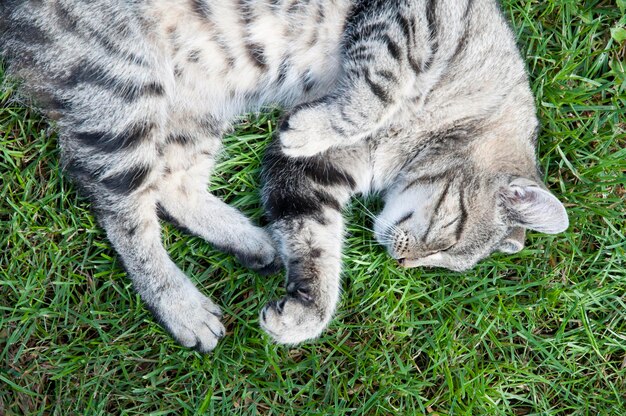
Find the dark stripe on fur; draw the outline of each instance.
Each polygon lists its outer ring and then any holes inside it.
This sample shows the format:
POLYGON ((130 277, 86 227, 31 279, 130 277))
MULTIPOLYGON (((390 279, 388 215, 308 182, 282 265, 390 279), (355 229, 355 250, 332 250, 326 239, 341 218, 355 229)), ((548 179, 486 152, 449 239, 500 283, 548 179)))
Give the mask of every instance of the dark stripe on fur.
POLYGON ((249 0, 239 0, 237 4, 239 14, 245 27, 249 26, 253 22, 255 18, 253 11, 252 5, 250 4, 249 0))
POLYGON ((388 104, 392 102, 392 98, 385 89, 384 87, 376 83, 372 80, 370 76, 369 71, 366 71, 364 75, 365 80, 373 94, 383 103, 388 104))
POLYGON ((259 68, 264 70, 267 69, 267 63, 263 46, 257 43, 246 43, 245 47, 252 62, 259 68))
POLYGON ((154 127, 153 124, 140 123, 131 126, 124 131, 118 134, 113 134, 109 132, 96 131, 80 132, 75 133, 75 137, 84 145, 95 148, 106 153, 110 153, 126 149, 135 148, 148 139, 154 127))
MULTIPOLYGON (((80 26, 78 25, 79 19, 73 16, 70 10, 63 7, 59 2, 54 2, 54 12, 59 22, 63 25, 63 29, 68 32, 74 34, 92 46, 94 41, 109 54, 119 57, 129 62, 140 65, 146 65, 145 60, 141 57, 132 52, 122 49, 106 34, 87 25, 84 20, 80 20, 80 26)), ((108 23, 115 25, 114 32, 127 32, 122 28, 118 26, 121 24, 127 24, 113 21, 108 23)))
MULTIPOLYGON (((338 169, 328 165, 322 158, 317 161, 290 158, 282 154, 279 145, 276 141, 268 150, 264 158, 262 175, 263 187, 263 201, 269 216, 272 220, 298 216, 310 216, 316 220, 323 216, 322 211, 326 207, 341 211, 341 204, 333 195, 323 190, 316 189, 316 187, 325 183, 340 186, 350 186, 355 183, 352 178, 338 169)), ((318 219, 323 222, 323 217, 318 219)))
POLYGON ((138 96, 160 96, 164 95, 165 91, 163 85, 157 82, 150 82, 139 87, 138 92, 138 96))
MULTIPOLYGON (((329 120, 329 122, 330 126, 335 133, 339 136, 342 137, 346 137, 349 135, 347 131, 339 126, 335 124, 336 123, 332 120, 329 120)), ((351 124, 353 124, 352 121, 351 124)))
POLYGON ((412 71, 418 76, 422 71, 421 63, 413 56, 413 48, 415 40, 415 19, 413 15, 408 19, 403 16, 399 16, 400 24, 407 39, 407 60, 412 71))
POLYGON ((387 50, 392 57, 398 62, 401 58, 401 49, 399 45, 393 40, 391 38, 388 34, 383 34, 380 38, 386 45, 387 46, 387 50))
POLYGON ((212 14, 211 8, 207 1, 205 0, 191 0, 192 9, 197 15, 202 17, 206 19, 210 18, 212 14))
POLYGON ((70 89, 82 84, 86 84, 97 85, 108 91, 112 92, 127 101, 132 102, 144 96, 162 96, 165 92, 163 86, 157 82, 150 82, 143 84, 134 83, 133 81, 122 79, 112 75, 103 67, 97 64, 90 62, 81 62, 74 67, 66 78, 59 80, 60 86, 70 89))
MULTIPOLYGON (((346 112, 346 106, 340 106, 339 109, 341 117, 342 120, 351 125, 351 127, 359 128, 360 130, 361 125, 355 121, 351 119, 350 114, 349 116, 346 112)), ((362 119, 367 119, 370 115, 362 112, 359 112, 360 117, 364 118, 362 119)), ((345 131, 343 135, 345 136, 345 131)), ((330 126, 333 127, 334 129, 334 126, 330 126)))
POLYGON ((199 61, 201 52, 199 49, 195 49, 191 51, 190 51, 187 56, 187 61, 191 63, 196 63, 199 61))
POLYGON ((338 211, 341 211, 341 205, 337 199, 331 194, 325 191, 319 190, 314 190, 313 193, 318 201, 323 205, 338 211))
POLYGON ((137 189, 144 181, 151 170, 151 167, 146 165, 141 165, 120 173, 101 179, 101 183, 110 191, 120 194, 128 194, 137 189))
POLYGON ((377 72, 376 70, 376 75, 390 82, 396 83, 397 82, 397 78, 396 77, 392 72, 385 70, 378 70, 377 72))
POLYGON ((7 20, 2 22, 2 25, 8 22, 6 30, 4 26, 2 31, 7 33, 2 33, 2 37, 5 37, 13 42, 17 41, 18 42, 26 45, 43 44, 50 42, 48 35, 42 29, 30 22, 19 20, 12 21, 10 16, 9 18, 2 17, 2 20, 6 19, 7 20))
POLYGON ((313 157, 305 162, 304 171, 305 175, 313 180, 317 183, 326 186, 344 186, 353 189, 356 187, 356 183, 352 176, 342 169, 336 167, 330 162, 322 157, 313 157))
POLYGON ((395 226, 399 226, 413 217, 414 213, 415 212, 409 212, 409 213, 400 218, 397 222, 396 220, 395 226))
POLYGON ((438 199, 433 209, 433 214, 432 214, 426 231, 421 238, 422 242, 426 242, 427 238, 431 231, 434 224, 434 221, 437 216, 438 211, 449 191, 451 182, 447 182, 446 185, 438 199))
POLYGON ((428 69, 431 65, 437 52, 439 44, 438 43, 438 31, 436 13, 436 0, 428 0, 426 7, 426 15, 428 27, 430 33, 431 43, 431 55, 428 60, 424 64, 424 69, 428 69))
POLYGON ((406 191, 418 184, 423 183, 433 183, 440 180, 445 179, 450 179, 450 174, 451 176, 452 171, 445 171, 439 174, 422 176, 414 179, 405 186, 400 192, 401 193, 406 191))
POLYGON ((166 144, 171 144, 186 145, 190 144, 194 142, 194 138, 191 136, 187 134, 183 133, 178 133, 180 134, 174 134, 167 136, 166 141, 165 139, 166 144))
POLYGON ((264 200, 264 205, 268 213, 269 217, 273 220, 299 216, 314 216, 319 214, 322 208, 320 202, 311 196, 299 195, 295 195, 289 192, 279 189, 272 188, 270 192, 266 190, 264 200))
POLYGON ((280 85, 282 85, 285 81, 290 68, 289 59, 290 58, 287 57, 283 58, 280 64, 278 69, 278 73, 276 82, 280 85))
POLYGON ((409 21, 402 13, 398 12, 397 16, 396 16, 398 24, 399 24, 401 29, 402 29, 405 40, 408 46, 410 47, 412 43, 413 35, 412 31, 413 29, 411 24, 409 21))
POLYGON ((468 16, 470 14, 473 3, 473 0, 468 0, 468 2, 462 20, 464 23, 464 28, 463 33, 457 43, 456 48, 451 58, 451 62, 457 60, 462 53, 466 50, 470 35, 470 24, 471 22, 468 16))
POLYGON ((438 46, 438 32, 436 12, 436 6, 437 0, 428 0, 426 7, 426 13, 427 23, 431 38, 433 51, 434 54, 437 50, 438 46))
POLYGON ((460 215, 460 219, 457 226, 456 235, 457 241, 460 239, 468 218, 468 213, 465 205, 464 196, 465 191, 462 185, 459 190, 459 201, 461 213, 460 215))

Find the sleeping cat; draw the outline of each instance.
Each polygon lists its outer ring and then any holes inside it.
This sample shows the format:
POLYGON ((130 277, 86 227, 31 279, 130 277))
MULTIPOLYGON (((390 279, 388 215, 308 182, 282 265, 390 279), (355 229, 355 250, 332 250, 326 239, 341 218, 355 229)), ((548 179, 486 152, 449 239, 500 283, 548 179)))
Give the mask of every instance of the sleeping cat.
POLYGON ((343 224, 341 209, 354 193, 381 192, 386 204, 375 224, 376 237, 402 266, 436 266, 463 271, 494 251, 516 252, 522 248, 524 228, 557 234, 569 225, 563 205, 542 186, 534 159, 538 123, 525 71, 512 34, 493 0, 195 0, 175 2, 163 0, 42 0, 4 0, 0 6, 0 48, 11 73, 47 116, 56 120, 64 166, 85 194, 147 307, 178 342, 206 353, 224 334, 219 307, 202 294, 170 259, 160 239, 159 215, 212 243, 216 248, 233 253, 244 265, 264 271, 276 270, 282 261, 287 267, 286 297, 261 309, 260 324, 278 343, 296 343, 318 336, 331 318, 338 300, 343 224), (288 110, 278 138, 265 155, 263 201, 272 220, 273 239, 239 212, 206 191, 209 177, 220 147, 220 139, 236 115, 258 109, 265 104, 279 104, 288 110))

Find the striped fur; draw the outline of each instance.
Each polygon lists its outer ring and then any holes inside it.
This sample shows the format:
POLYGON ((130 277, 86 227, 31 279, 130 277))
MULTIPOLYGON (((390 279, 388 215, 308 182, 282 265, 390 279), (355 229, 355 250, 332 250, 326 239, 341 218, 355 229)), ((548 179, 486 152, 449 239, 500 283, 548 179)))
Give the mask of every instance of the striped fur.
POLYGON ((320 99, 295 107, 283 123, 277 144, 267 152, 264 164, 264 200, 287 272, 286 297, 269 303, 261 312, 260 324, 277 342, 293 344, 318 336, 332 317, 339 297, 343 224, 340 211, 354 194, 382 193, 386 205, 374 223, 376 238, 403 267, 434 266, 461 271, 469 268, 496 250, 511 253, 522 250, 526 228, 554 234, 568 227, 567 215, 561 203, 542 187, 534 158, 538 124, 525 70, 511 33, 494 0, 357 1, 348 16, 342 49, 343 70, 334 89, 320 99))
POLYGON ((209 352, 224 333, 218 306, 199 292, 168 256, 160 241, 160 216, 237 256, 247 267, 272 271, 283 261, 287 267, 287 297, 262 309, 261 324, 278 342, 295 343, 318 335, 330 319, 338 299, 343 222, 340 211, 354 193, 385 192, 386 205, 376 224, 376 236, 403 265, 436 265, 463 270, 498 247, 512 252, 519 248, 519 230, 523 227, 556 233, 567 221, 561 205, 541 187, 534 163, 536 120, 526 75, 512 35, 493 0, 192 0, 181 2, 146 0, 127 2, 116 0, 4 0, 0 6, 0 49, 12 75, 21 80, 22 89, 57 125, 64 166, 91 199, 98 218, 147 306, 179 343, 209 352), (236 115, 273 103, 289 109, 277 141, 267 153, 264 165, 264 201, 273 221, 273 237, 206 190, 222 136, 236 115))

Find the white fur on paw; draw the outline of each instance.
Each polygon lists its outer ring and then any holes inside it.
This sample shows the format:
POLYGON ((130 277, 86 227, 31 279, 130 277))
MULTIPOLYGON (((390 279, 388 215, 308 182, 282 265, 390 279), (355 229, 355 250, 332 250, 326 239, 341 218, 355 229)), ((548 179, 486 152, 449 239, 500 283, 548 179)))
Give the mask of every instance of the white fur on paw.
POLYGON ((318 337, 326 327, 331 317, 320 316, 320 310, 313 305, 309 306, 297 299, 290 297, 286 297, 276 302, 270 302, 260 311, 260 325, 264 331, 268 333, 277 343, 293 345, 318 337))
POLYGON ((314 108, 302 109, 291 116, 288 121, 288 127, 282 130, 279 136, 283 153, 291 157, 308 157, 320 154, 339 142, 341 140, 335 137, 335 132, 331 129, 325 112, 314 108))
POLYGON ((309 137, 304 133, 287 132, 281 133, 282 151, 285 155, 296 158, 301 157, 311 157, 322 153, 328 150, 332 145, 332 143, 328 143, 316 137, 309 137), (301 136, 298 138, 299 144, 294 144, 295 140, 292 139, 296 136, 301 136), (283 141, 285 135, 288 137, 283 141), (286 141, 289 144, 285 144, 286 141))
POLYGON ((219 341, 225 334, 225 328, 220 321, 221 311, 219 307, 208 298, 201 294, 190 282, 189 284, 177 289, 174 293, 162 294, 157 309, 153 311, 156 317, 177 342, 186 347, 193 348, 200 352, 205 353, 214 349, 219 341))

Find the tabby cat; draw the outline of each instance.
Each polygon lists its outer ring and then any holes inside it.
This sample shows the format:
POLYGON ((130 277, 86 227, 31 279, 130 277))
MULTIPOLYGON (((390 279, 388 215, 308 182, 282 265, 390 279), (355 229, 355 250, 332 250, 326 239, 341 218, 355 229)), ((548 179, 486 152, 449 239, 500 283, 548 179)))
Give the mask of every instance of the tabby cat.
POLYGON ((385 207, 375 222, 375 236, 402 266, 436 266, 463 271, 494 251, 516 252, 522 248, 524 228, 556 234, 569 226, 564 207, 542 186, 534 157, 538 123, 522 59, 495 0, 95 0, 3 0, 0 6, 0 48, 13 77, 21 80, 22 89, 57 125, 64 166, 92 202, 93 208, 141 297, 159 321, 180 344, 205 352, 213 349, 224 333, 219 307, 199 291, 169 257, 161 242, 159 216, 164 217, 237 257, 244 265, 263 271, 276 270, 283 262, 287 268, 286 297, 261 309, 260 324, 278 343, 296 343, 318 336, 330 320, 339 298, 343 225, 341 209, 355 193, 379 192, 384 196, 385 207), (236 115, 257 110, 264 104, 279 104, 288 110, 277 139, 265 155, 263 201, 271 219, 273 237, 206 190, 222 137, 236 115))

